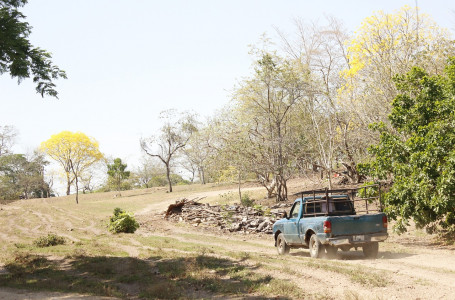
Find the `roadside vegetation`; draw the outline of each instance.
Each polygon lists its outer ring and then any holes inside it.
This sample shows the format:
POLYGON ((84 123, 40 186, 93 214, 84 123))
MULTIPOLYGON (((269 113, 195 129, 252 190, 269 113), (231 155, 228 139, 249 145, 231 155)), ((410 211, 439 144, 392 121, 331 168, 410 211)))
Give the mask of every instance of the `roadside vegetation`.
MULTIPOLYGON (((339 20, 329 17, 319 23, 296 22, 295 33, 277 32, 280 40, 272 41, 265 37, 250 49, 253 60, 251 73, 244 76, 232 90, 232 101, 204 122, 195 113, 170 110, 161 112, 161 127, 155 135, 142 138, 137 145, 143 156, 138 166, 128 168, 126 161, 100 152, 97 140, 80 132, 62 131, 51 136, 31 154, 13 153, 18 132, 13 125, 0 125, 0 286, 35 291, 53 291, 125 298, 168 299, 243 297, 293 299, 361 299, 374 297, 395 298, 448 298, 454 291, 453 246, 455 239, 455 122, 455 47, 450 32, 440 27, 427 14, 419 14, 418 9, 405 6, 392 13, 377 12, 365 19, 354 34, 350 34, 339 20), (379 183, 386 187, 382 205, 399 237, 393 234, 380 251, 379 262, 359 260, 355 251, 337 254, 340 261, 325 260, 313 261, 303 249, 283 258, 275 255, 272 238, 266 235, 226 234, 213 228, 166 223, 161 212, 178 199, 195 197, 204 203, 253 207, 265 216, 271 215, 270 204, 293 200, 293 192, 303 189, 366 185, 379 183), (60 198, 54 182, 64 180, 66 196, 60 198), (59 170, 48 170, 51 159, 57 163, 59 170), (419 265, 413 262, 412 256, 420 258, 419 265), (430 295, 427 286, 435 287, 430 295)), ((27 0, 0 0, 0 21, 13 48, 0 49, 0 71, 20 80, 33 76, 39 94, 57 97, 54 81, 67 74, 52 63, 50 53, 29 44, 30 28, 20 10, 27 0)), ((229 221, 234 213, 226 209, 222 217, 229 221)), ((371 197, 378 190, 364 189, 364 196, 371 197)))
MULTIPOLYGON (((228 187, 196 185, 190 186, 177 186, 173 194, 155 189, 127 191, 122 198, 113 198, 116 192, 81 195, 79 205, 65 197, 58 198, 23 200, 2 207, 0 211, 0 226, 5 229, 0 236, 0 286, 5 287, 45 292, 77 293, 125 298, 140 297, 147 299, 175 299, 223 297, 276 297, 294 299, 310 298, 320 299, 335 298, 346 293, 365 296, 381 292, 384 287, 393 291, 404 279, 387 268, 383 270, 383 264, 397 259, 411 257, 420 253, 411 247, 388 241, 382 245, 377 263, 364 260, 361 252, 339 253, 338 260, 312 260, 306 250, 295 250, 291 255, 284 257, 278 256, 273 246, 273 238, 267 235, 249 236, 238 234, 220 233, 209 228, 195 228, 189 224, 165 222, 161 212, 178 197, 206 194, 211 195, 203 200, 214 204, 226 193, 237 190, 234 186, 228 187), (110 233, 107 225, 115 207, 122 207, 127 211, 133 212, 140 227, 133 233, 110 233), (321 287, 328 285, 338 286, 337 282, 350 287, 345 290, 334 292, 321 287), (53 236, 64 238, 65 244, 52 245, 54 240, 53 236), (44 241, 50 246, 42 247, 35 241, 44 241), (322 283, 321 278, 335 278, 329 282, 322 283), (12 222, 23 225, 12 227, 12 222), (54 235, 42 235, 48 231, 54 235)), ((423 265, 417 268, 430 277, 451 276, 455 273, 450 267, 423 265)), ((417 289, 426 288, 433 279, 423 276, 410 278, 417 289)), ((399 263, 409 269, 416 268, 410 261, 399 263)), ((413 237, 420 238, 418 232, 413 237)))

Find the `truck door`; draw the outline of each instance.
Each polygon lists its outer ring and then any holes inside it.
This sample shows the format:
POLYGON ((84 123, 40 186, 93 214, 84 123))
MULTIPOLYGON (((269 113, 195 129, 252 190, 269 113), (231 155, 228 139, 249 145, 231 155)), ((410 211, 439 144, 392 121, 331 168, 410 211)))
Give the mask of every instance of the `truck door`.
POLYGON ((299 219, 300 221, 301 209, 301 203, 302 202, 299 201, 295 202, 290 212, 289 219, 285 224, 284 222, 284 231, 286 242, 290 244, 299 244, 301 243, 299 235, 298 227, 299 219))

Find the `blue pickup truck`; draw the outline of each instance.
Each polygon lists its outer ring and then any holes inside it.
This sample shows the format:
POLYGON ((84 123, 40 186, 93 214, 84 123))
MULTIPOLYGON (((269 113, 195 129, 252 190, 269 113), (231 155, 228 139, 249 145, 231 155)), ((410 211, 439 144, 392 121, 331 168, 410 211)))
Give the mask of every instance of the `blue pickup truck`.
POLYGON ((309 248, 311 257, 318 258, 325 256, 331 258, 335 257, 338 250, 348 251, 352 248, 361 247, 366 258, 377 258, 379 246, 378 242, 384 241, 388 237, 387 228, 387 218, 379 206, 373 207, 372 200, 378 197, 357 198, 355 189, 349 190, 337 190, 345 192, 334 194, 335 190, 324 190, 301 192, 301 197, 296 199, 288 215, 285 211, 285 216, 273 225, 273 231, 278 254, 288 254, 291 248, 309 248), (361 202, 357 212, 355 208, 356 203, 361 202))

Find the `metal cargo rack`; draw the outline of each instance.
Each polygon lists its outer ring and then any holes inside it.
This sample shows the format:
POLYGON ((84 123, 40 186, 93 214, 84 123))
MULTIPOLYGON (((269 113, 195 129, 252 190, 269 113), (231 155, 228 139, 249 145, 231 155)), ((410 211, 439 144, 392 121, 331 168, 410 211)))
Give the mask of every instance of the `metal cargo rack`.
POLYGON ((336 189, 320 189, 304 191, 292 194, 296 196, 301 196, 302 200, 306 196, 314 196, 308 203, 314 203, 314 212, 310 213, 304 213, 304 216, 319 216, 333 214, 330 210, 330 203, 352 203, 352 209, 357 213, 369 214, 375 212, 382 212, 383 208, 381 198, 381 184, 373 184, 356 188, 336 189), (377 196, 367 197, 358 197, 359 191, 363 190, 363 195, 367 195, 367 188, 372 188, 377 189, 377 196), (316 204, 321 203, 321 209, 325 203, 325 211, 316 212, 316 204), (358 203, 357 207, 364 203, 364 207, 360 210, 356 210, 356 203, 358 203), (380 207, 370 207, 373 202, 378 202, 380 207), (341 196, 346 194, 348 198, 336 198, 332 196, 341 196))

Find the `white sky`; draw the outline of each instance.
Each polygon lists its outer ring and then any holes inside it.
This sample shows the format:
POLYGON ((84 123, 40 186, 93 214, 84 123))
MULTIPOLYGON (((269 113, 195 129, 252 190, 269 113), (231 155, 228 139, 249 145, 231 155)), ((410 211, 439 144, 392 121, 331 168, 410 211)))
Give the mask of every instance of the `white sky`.
MULTIPOLYGON (((163 109, 176 108, 182 110, 192 110, 206 117, 229 102, 229 92, 238 80, 250 74, 252 58, 248 54, 248 45, 256 43, 264 32, 272 39, 276 36, 274 26, 291 33, 294 29, 292 19, 299 18, 310 21, 323 20, 325 14, 332 15, 342 20, 349 31, 354 31, 364 18, 379 10, 391 12, 406 4, 414 7, 416 2, 403 0, 361 1, 336 0, 328 1, 217 0, 157 1, 135 0, 124 1, 112 0, 45 0, 35 1, 31 0, 22 10, 33 27, 31 38, 33 44, 52 52, 54 63, 67 72, 68 80, 57 81, 60 100, 48 97, 43 99, 36 93, 30 79, 19 84, 7 74, 0 76, 0 125, 13 125, 20 131, 15 152, 25 152, 33 150, 52 135, 64 130, 81 131, 98 140, 102 152, 111 157, 120 157, 131 166, 135 165, 141 155, 138 138, 153 134, 160 126, 158 115, 163 109)), ((419 0, 418 4, 422 12, 430 14, 439 25, 453 30, 455 26, 455 2, 447 0, 419 0)))

